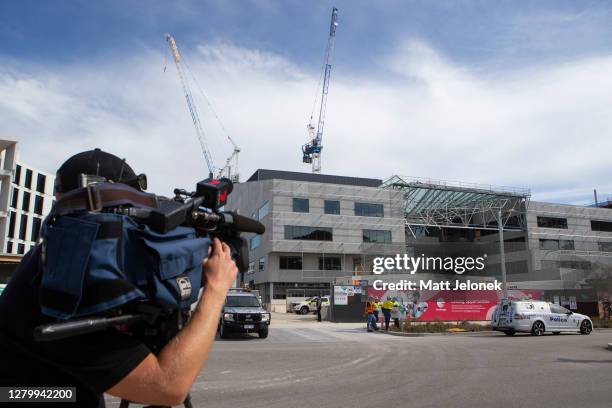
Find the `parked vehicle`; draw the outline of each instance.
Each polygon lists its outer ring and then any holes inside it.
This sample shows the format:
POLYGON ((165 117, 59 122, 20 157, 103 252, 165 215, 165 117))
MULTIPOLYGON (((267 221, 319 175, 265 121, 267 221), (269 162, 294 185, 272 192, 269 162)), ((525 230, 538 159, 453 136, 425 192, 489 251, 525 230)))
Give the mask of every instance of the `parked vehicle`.
MULTIPOLYGON (((313 313, 316 312, 316 305, 317 297, 312 297, 300 302, 295 302, 291 304, 291 310, 299 314, 307 314, 311 312, 313 313)), ((330 306, 330 301, 329 296, 322 296, 322 306, 330 306)))
POLYGON ((226 298, 226 301, 221 313, 218 329, 221 338, 226 338, 229 332, 254 333, 258 333, 260 338, 267 338, 271 319, 271 315, 262 306, 259 300, 255 294, 251 292, 240 290, 230 290, 226 298))
POLYGON ((553 303, 541 301, 502 301, 496 308, 492 317, 492 326, 493 330, 501 331, 510 336, 514 335, 517 332, 528 332, 535 336, 539 336, 548 331, 557 334, 564 331, 571 332, 577 332, 587 335, 591 333, 593 326, 591 319, 588 316, 573 312, 559 305, 553 303))

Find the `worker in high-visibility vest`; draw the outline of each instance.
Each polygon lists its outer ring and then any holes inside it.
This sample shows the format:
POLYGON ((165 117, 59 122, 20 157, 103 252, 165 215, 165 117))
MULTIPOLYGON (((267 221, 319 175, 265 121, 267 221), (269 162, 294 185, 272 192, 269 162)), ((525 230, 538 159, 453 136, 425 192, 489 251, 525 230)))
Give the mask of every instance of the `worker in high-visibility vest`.
POLYGON ((385 330, 389 330, 389 324, 391 317, 391 312, 393 305, 393 301, 392 301, 390 296, 388 296, 386 300, 382 303, 382 312, 384 316, 385 324, 385 330))
POLYGON ((381 304, 378 298, 374 297, 373 304, 373 312, 375 320, 377 323, 379 320, 379 316, 381 305, 381 304))
POLYGON ((374 299, 373 297, 369 297, 367 302, 366 303, 365 307, 365 311, 364 311, 367 316, 367 330, 368 332, 372 332, 374 330, 378 330, 378 325, 377 327, 376 321, 374 317, 374 299))
POLYGON ((400 304, 395 296, 393 299, 393 303, 391 311, 391 318, 392 318, 394 322, 394 326, 399 329, 400 325, 400 319, 401 315, 400 310, 400 304))

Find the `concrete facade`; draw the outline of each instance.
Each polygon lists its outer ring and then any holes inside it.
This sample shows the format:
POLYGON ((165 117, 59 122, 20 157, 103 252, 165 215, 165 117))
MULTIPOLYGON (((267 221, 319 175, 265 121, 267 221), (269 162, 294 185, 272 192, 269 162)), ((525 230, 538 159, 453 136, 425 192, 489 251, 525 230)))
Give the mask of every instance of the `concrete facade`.
MULTIPOLYGON (((404 198, 401 192, 377 187, 377 180, 263 170, 259 170, 245 183, 236 184, 227 207, 247 216, 258 219, 266 226, 266 233, 258 239, 248 235, 251 261, 249 269, 239 281, 261 291, 264 301, 292 296, 310 296, 329 292, 329 283, 349 278, 373 279, 371 260, 375 256, 405 253, 414 256, 487 256, 486 269, 472 276, 477 280, 501 279, 499 236, 496 231, 475 230, 430 227, 425 235, 413 236, 405 226, 404 211, 404 198), (285 234, 287 226, 328 228, 334 237, 330 240, 293 239, 285 234), (356 216, 355 203, 382 204, 383 216, 356 216), (391 238, 389 243, 364 243, 364 230, 388 231, 391 238), (325 200, 339 202, 339 214, 326 214, 325 200), (308 203, 307 212, 294 211, 294 199, 302 199, 301 205, 308 203), (287 257, 295 257, 297 265, 287 268, 287 257), (335 258, 331 263, 325 258, 335 258)), ((524 214, 526 230, 507 230, 504 235, 507 277, 510 287, 525 289, 562 290, 588 287, 587 281, 594 272, 612 269, 612 210, 607 208, 530 202, 524 214), (595 229, 607 228, 609 222, 610 231, 593 230, 592 220, 604 224, 595 224, 595 229), (563 228, 552 228, 547 222, 560 223, 563 228)))
POLYGON ((263 292, 264 299, 282 298, 288 294, 287 290, 296 294, 301 293, 306 296, 322 292, 328 293, 329 283, 338 277, 362 273, 370 268, 368 254, 394 253, 402 252, 405 247, 405 235, 403 217, 403 198, 400 192, 379 189, 371 186, 381 181, 369 179, 356 179, 344 180, 340 177, 308 174, 308 181, 301 180, 305 173, 270 172, 264 178, 236 184, 228 203, 227 208, 260 220, 267 228, 261 239, 249 237, 251 267, 242 280, 263 292), (288 239, 285 230, 287 226, 326 228, 331 230, 332 240, 288 239), (383 216, 367 216, 355 215, 355 203, 378 204, 382 206, 383 216), (391 239, 390 243, 364 243, 364 230, 387 231, 391 239), (288 269, 280 257, 300 257, 301 269, 288 269), (308 212, 295 212, 293 206, 293 198, 308 200, 308 212), (339 214, 325 214, 325 200, 338 202, 339 214))
POLYGON ((42 221, 51 210, 53 202, 54 175, 43 172, 23 163, 19 162, 18 141, 0 140, 0 158, 1 162, 0 171, 0 250, 5 254, 24 255, 37 242, 42 221))
POLYGON ((612 209, 573 205, 530 202, 527 213, 528 242, 530 257, 530 266, 528 275, 520 280, 525 281, 540 281, 540 286, 547 282, 546 286, 561 288, 578 288, 584 285, 586 280, 594 273, 604 270, 612 270, 612 209), (545 217, 557 219, 560 228, 546 227, 542 224, 546 221, 545 217), (608 227, 609 231, 601 231, 601 226, 596 222, 603 222, 603 227, 608 227))

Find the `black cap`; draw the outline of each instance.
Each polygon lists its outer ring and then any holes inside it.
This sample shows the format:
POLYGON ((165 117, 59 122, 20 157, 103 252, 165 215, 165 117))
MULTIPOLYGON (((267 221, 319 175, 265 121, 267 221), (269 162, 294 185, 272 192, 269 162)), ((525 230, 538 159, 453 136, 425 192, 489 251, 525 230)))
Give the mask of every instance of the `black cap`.
POLYGON ((108 153, 96 148, 96 149, 79 153, 71 157, 62 164, 56 173, 55 186, 55 193, 65 193, 71 190, 82 187, 81 183, 82 175, 98 176, 104 178, 109 181, 118 182, 135 179, 136 175, 132 168, 122 159, 112 154, 108 153))

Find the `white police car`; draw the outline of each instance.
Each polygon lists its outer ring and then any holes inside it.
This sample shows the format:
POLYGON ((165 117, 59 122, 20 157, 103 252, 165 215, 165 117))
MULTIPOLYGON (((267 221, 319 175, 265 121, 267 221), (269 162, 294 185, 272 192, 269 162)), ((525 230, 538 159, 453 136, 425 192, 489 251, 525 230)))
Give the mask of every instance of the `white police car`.
MULTIPOLYGON (((291 303, 290 307, 292 311, 293 311, 297 314, 307 314, 311 312, 316 312, 317 309, 316 306, 317 297, 315 296, 300 302, 295 302, 291 303)), ((330 306, 330 300, 329 296, 323 296, 321 299, 321 306, 330 306)))
POLYGON ((556 304, 542 301, 502 301, 496 308, 492 316, 492 326, 493 330, 501 331, 508 335, 513 335, 517 332, 528 332, 535 336, 540 336, 546 331, 557 334, 563 331, 576 332, 587 335, 591 333, 593 326, 591 319, 588 316, 573 312, 563 307, 556 304))

